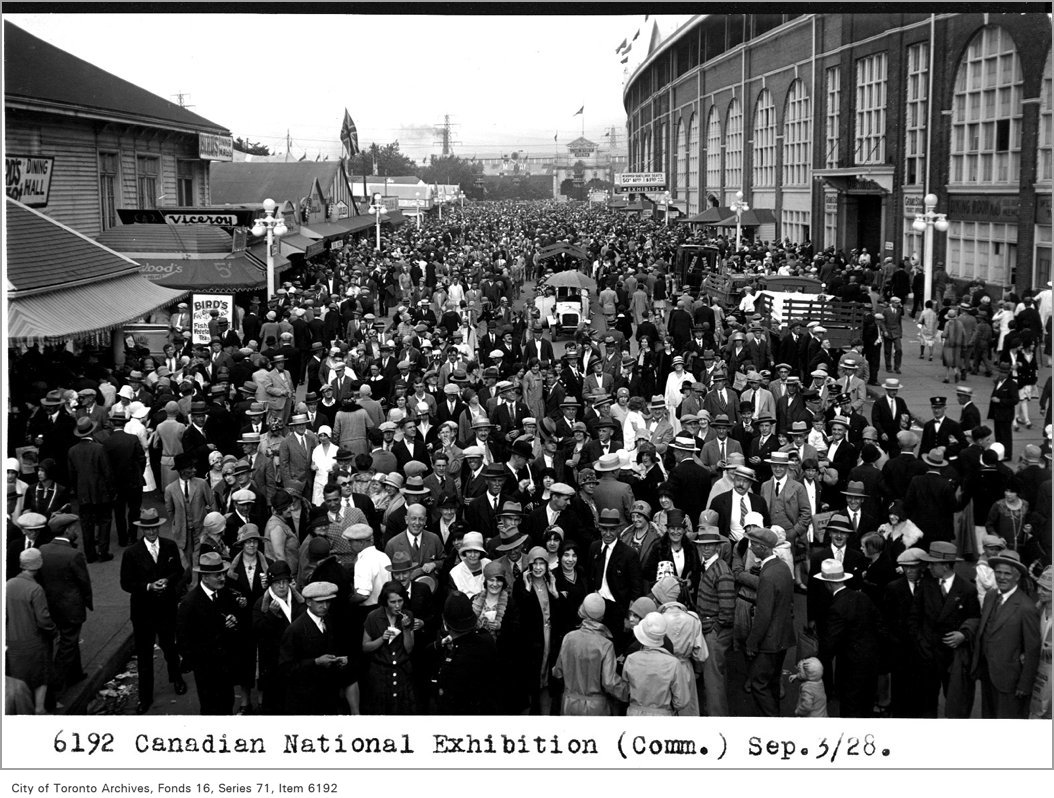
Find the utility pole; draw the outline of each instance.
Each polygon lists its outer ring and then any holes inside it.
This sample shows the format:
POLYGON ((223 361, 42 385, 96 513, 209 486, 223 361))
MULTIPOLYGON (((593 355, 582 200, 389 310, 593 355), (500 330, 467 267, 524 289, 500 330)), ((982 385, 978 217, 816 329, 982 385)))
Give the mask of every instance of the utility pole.
POLYGON ((191 108, 196 107, 193 105, 187 105, 186 100, 190 98, 190 94, 186 92, 181 91, 177 91, 177 93, 171 96, 176 97, 178 105, 182 108, 191 108))
POLYGON ((288 162, 290 154, 292 143, 291 137, 289 129, 287 129, 286 143, 285 162, 288 162))
POLYGON ((432 144, 437 144, 441 146, 441 154, 443 158, 452 155, 452 146, 462 142, 453 140, 452 133, 453 124, 450 120, 450 114, 445 114, 443 123, 437 123, 434 129, 435 138, 432 144))

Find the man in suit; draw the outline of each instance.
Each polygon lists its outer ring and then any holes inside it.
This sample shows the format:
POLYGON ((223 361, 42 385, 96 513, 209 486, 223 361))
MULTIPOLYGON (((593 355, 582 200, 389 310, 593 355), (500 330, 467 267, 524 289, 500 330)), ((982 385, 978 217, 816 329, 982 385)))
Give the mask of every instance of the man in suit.
POLYGON ((114 489, 113 513, 117 532, 118 545, 125 546, 130 542, 129 531, 134 532, 134 522, 139 516, 143 496, 144 474, 147 464, 146 455, 137 436, 126 433, 123 428, 127 420, 122 416, 117 416, 113 419, 114 429, 103 445, 110 467, 114 489))
POLYGON ((979 408, 973 403, 973 388, 967 385, 957 385, 955 391, 957 400, 960 406, 960 418, 958 422, 960 429, 964 434, 968 434, 981 425, 981 416, 979 408))
POLYGON ((598 358, 591 361, 591 373, 585 377, 583 385, 583 395, 587 396, 598 395, 610 395, 613 390, 614 379, 613 375, 604 371, 604 361, 598 358))
POLYGON ((776 400, 772 393, 761 385, 761 374, 755 370, 750 370, 746 376, 748 388, 740 395, 741 402, 749 402, 752 406, 755 419, 767 416, 775 417, 776 411, 776 400))
MULTIPOLYGON (((487 535, 495 529, 498 516, 507 497, 503 494, 506 484, 506 468, 499 463, 491 463, 482 470, 481 478, 485 484, 485 492, 481 495, 471 498, 466 507, 465 516, 466 522, 472 530, 480 531, 487 535)), ((465 464, 470 466, 468 456, 465 464)))
POLYGON ((885 392, 885 398, 875 399, 871 413, 871 423, 879 432, 879 440, 891 458, 896 457, 900 451, 897 437, 900 430, 900 420, 902 416, 910 414, 905 402, 898 394, 901 387, 899 379, 891 377, 884 380, 882 386, 885 392))
POLYGON ((831 559, 822 561, 820 572, 813 576, 813 580, 821 582, 831 595, 824 632, 820 640, 820 660, 825 663, 833 663, 835 670, 834 684, 839 705, 839 717, 869 718, 873 717, 879 671, 880 655, 885 634, 884 622, 880 611, 863 591, 846 586, 853 576, 845 571, 843 563, 831 559))
MULTIPOLYGON (((751 440, 748 448, 743 449, 746 463, 755 470, 760 481, 764 482, 772 475, 768 461, 771 456, 779 447, 778 437, 773 433, 774 419, 773 415, 767 414, 759 418, 756 423, 758 435, 751 440)), ((807 426, 804 422, 796 422, 796 424, 807 426)), ((813 457, 816 451, 812 451, 813 457)))
POLYGON ((997 587, 986 595, 979 619, 968 626, 967 635, 973 643, 972 678, 981 680, 982 718, 1024 719, 1029 717, 1029 705, 1038 668, 1041 645, 1039 612, 1034 601, 1019 589, 1019 580, 1029 572, 1016 551, 1005 551, 998 556, 989 558, 989 564, 993 569, 997 587))
POLYGON ((303 597, 291 590, 292 576, 290 566, 280 559, 270 564, 267 573, 267 589, 253 606, 253 635, 258 648, 259 666, 259 685, 262 695, 261 707, 264 715, 285 715, 285 687, 279 667, 279 651, 282 638, 292 622, 306 611, 303 597))
POLYGON ((792 549, 806 550, 805 536, 811 522, 812 514, 810 502, 804 486, 789 475, 789 458, 786 452, 773 452, 767 462, 771 469, 772 476, 761 485, 760 494, 769 511, 770 523, 782 527, 785 532, 787 542, 791 544, 792 549))
POLYGON ((317 435, 307 429, 308 419, 306 415, 298 413, 290 417, 289 426, 289 434, 284 437, 279 447, 279 466, 282 479, 282 487, 294 500, 293 517, 294 527, 298 532, 301 515, 311 504, 312 453, 318 444, 317 435))
POLYGON ((792 375, 786 378, 786 392, 777 398, 776 406, 777 432, 785 435, 795 421, 804 421, 811 424, 812 416, 801 394, 801 379, 792 375))
POLYGON ((722 535, 734 544, 743 538, 746 533, 745 519, 749 513, 756 512, 761 515, 766 526, 769 522, 769 514, 767 505, 761 497, 751 491, 757 482, 757 476, 753 469, 743 466, 737 466, 731 473, 733 488, 718 495, 711 503, 711 508, 718 513, 718 526, 722 535))
POLYGON ((384 552, 392 563, 398 551, 409 555, 412 566, 411 579, 438 572, 445 554, 442 540, 435 534, 427 530, 427 511, 423 504, 409 504, 406 509, 406 529, 390 539, 385 546, 384 552))
POLYGON ((905 509, 909 519, 924 533, 919 546, 930 544, 934 541, 954 541, 954 516, 958 506, 955 486, 941 471, 948 465, 940 449, 934 449, 922 455, 922 460, 927 470, 911 479, 904 500, 905 509))
POLYGON ((187 563, 194 563, 194 556, 201 533, 205 516, 215 509, 213 502, 213 494, 205 480, 195 476, 195 465, 190 455, 180 454, 175 456, 174 467, 178 474, 178 478, 169 484, 164 491, 166 513, 171 520, 171 534, 187 563))
POLYGON ((619 539, 619 532, 626 527, 618 509, 611 508, 600 509, 598 525, 601 539, 590 544, 587 568, 587 587, 592 592, 598 592, 605 600, 606 608, 604 622, 616 640, 625 638, 624 622, 631 602, 643 595, 645 590, 642 577, 639 557, 634 550, 619 539))
POLYGON ((673 453, 674 467, 669 471, 668 480, 671 490, 676 499, 675 503, 685 514, 693 525, 698 524, 700 515, 705 507, 712 480, 711 475, 700 465, 695 456, 698 451, 698 444, 695 438, 689 434, 680 433, 670 442, 669 451, 673 453))
POLYGON ((1012 462, 1013 450, 1013 424, 1019 399, 1017 382, 1010 376, 1010 365, 1002 361, 996 365, 997 372, 986 418, 991 421, 996 441, 1004 446, 1004 460, 1012 462))
POLYGON ((57 627, 57 636, 48 695, 49 705, 53 705, 56 697, 64 688, 80 681, 85 675, 82 665, 79 645, 81 628, 87 617, 87 610, 93 610, 92 587, 84 554, 76 549, 78 516, 66 513, 57 513, 49 520, 48 527, 54 536, 51 541, 39 547, 43 562, 37 578, 44 591, 49 611, 57 627))
POLYGON ((98 425, 87 417, 77 420, 74 435, 78 440, 69 450, 67 461, 70 491, 76 499, 85 545, 86 562, 104 562, 112 560, 113 556, 110 552, 110 528, 112 512, 113 482, 108 459, 104 447, 92 437, 98 425))
POLYGON ((890 637, 889 655, 891 673, 891 711, 894 718, 907 718, 922 717, 923 705, 922 696, 923 692, 918 675, 921 669, 917 648, 909 632, 909 620, 921 582, 924 563, 921 558, 925 551, 915 548, 908 548, 898 556, 896 562, 903 572, 903 576, 892 581, 885 587, 882 607, 890 637))
POLYGON ((341 696, 351 698, 356 707, 358 686, 353 666, 349 666, 350 652, 344 650, 336 622, 330 622, 330 609, 338 594, 338 585, 327 581, 315 581, 305 586, 303 592, 307 611, 293 619, 283 634, 280 645, 278 665, 285 688, 285 713, 290 714, 321 715, 339 713, 342 705, 341 696))
POLYGON ((914 603, 908 617, 908 633, 919 661, 919 670, 913 677, 918 681, 919 713, 921 717, 937 718, 940 692, 944 690, 946 718, 969 718, 973 698, 973 682, 965 683, 962 677, 969 663, 962 658, 969 657, 969 647, 961 648, 970 627, 981 615, 976 588, 955 572, 955 564, 962 561, 953 542, 936 541, 930 544, 928 552, 918 557, 927 565, 931 579, 921 579, 915 588, 914 603))
MULTIPOLYGON (((813 550, 810 557, 809 574, 810 578, 807 585, 807 622, 810 628, 818 631, 820 637, 824 635, 831 595, 823 586, 811 577, 821 572, 822 563, 826 560, 836 560, 842 563, 844 571, 852 576, 853 580, 850 586, 855 588, 862 586, 863 575, 869 564, 867 557, 861 552, 856 541, 851 545, 852 528, 845 516, 840 514, 831 517, 826 527, 827 545, 813 550)), ((830 683, 828 663, 825 663, 825 684, 830 683)))
POLYGON ((449 421, 457 424, 466 406, 460 397, 460 387, 456 384, 448 382, 443 389, 443 400, 437 404, 435 420, 437 425, 441 425, 449 421))
POLYGON ((238 644, 237 616, 239 608, 234 597, 225 586, 227 567, 217 552, 206 552, 199 557, 192 570, 199 575, 199 582, 179 603, 176 622, 176 640, 181 659, 181 671, 186 672, 193 671, 201 715, 228 715, 232 712, 234 700, 234 677, 233 664, 238 644))
POLYGON ((954 453, 968 444, 962 430, 957 422, 946 417, 946 409, 947 401, 945 397, 939 396, 930 398, 932 418, 924 424, 920 446, 921 452, 928 452, 937 447, 941 447, 954 453))
POLYGON ((704 443, 700 456, 700 462, 703 468, 708 472, 712 479, 720 477, 728 460, 728 456, 733 453, 744 454, 740 444, 729 436, 732 423, 731 418, 723 413, 712 417, 710 426, 715 432, 714 439, 704 443))
POLYGON ((722 370, 713 372, 712 379, 712 387, 704 398, 703 409, 707 411, 713 419, 720 415, 725 415, 731 424, 735 424, 738 420, 738 411, 739 397, 735 390, 728 387, 727 382, 727 371, 722 370))
POLYGON ((526 328, 524 332, 523 356, 527 362, 533 357, 538 358, 539 362, 551 362, 554 358, 554 354, 552 344, 549 340, 542 337, 542 327, 540 322, 536 322, 526 328))
POLYGON ((412 416, 407 418, 402 422, 403 440, 395 442, 392 446, 392 452, 395 456, 397 469, 401 471, 411 461, 417 461, 427 465, 426 475, 432 471, 431 462, 425 442, 420 437, 416 421, 412 416))
POLYGON ((845 416, 837 415, 830 422, 830 432, 831 438, 827 454, 831 464, 836 470, 838 474, 838 489, 843 491, 848 482, 848 474, 857 463, 858 455, 858 450, 847 438, 849 423, 845 416))
POLYGON ((883 477, 890 495, 898 497, 905 496, 912 478, 926 471, 926 465, 913 453, 918 440, 916 433, 909 430, 901 430, 897 435, 899 454, 890 458, 882 468, 883 477))
POLYGON ((535 508, 528 514, 524 524, 524 530, 531 538, 531 544, 544 546, 544 535, 546 530, 553 526, 560 527, 564 532, 564 540, 572 540, 581 547, 593 541, 588 536, 581 534, 587 532, 576 528, 575 515, 568 509, 575 494, 575 489, 563 482, 554 482, 550 487, 550 497, 548 501, 535 508))
POLYGON ((287 368, 287 356, 282 354, 277 354, 271 360, 272 369, 265 374, 266 381, 263 386, 264 399, 267 403, 270 417, 285 422, 291 412, 295 390, 293 380, 287 368))
POLYGON ((138 672, 138 695, 137 714, 143 714, 152 706, 154 681, 153 652, 155 639, 165 658, 169 681, 173 683, 176 696, 185 694, 187 687, 180 670, 180 660, 176 645, 176 619, 184 572, 179 550, 173 540, 159 537, 160 527, 164 521, 153 508, 148 508, 134 522, 143 535, 124 551, 121 562, 120 583, 122 590, 130 594, 130 613, 138 672))
POLYGON ((352 399, 356 398, 356 393, 353 387, 353 383, 346 373, 346 365, 343 361, 339 360, 333 366, 331 379, 327 383, 333 387, 333 395, 338 404, 343 400, 347 398, 352 399))
POLYGON ((599 481, 593 493, 593 499, 600 513, 606 509, 618 512, 621 525, 620 531, 626 527, 630 521, 631 510, 634 500, 632 489, 630 485, 618 479, 618 473, 620 469, 619 456, 613 453, 605 457, 601 458, 593 464, 593 468, 599 477, 599 481))
POLYGON ((750 548, 760 565, 755 611, 752 626, 744 645, 748 666, 747 679, 759 716, 778 717, 780 713, 780 689, 782 666, 787 650, 795 644, 793 613, 794 591, 791 570, 772 553, 777 543, 776 533, 764 527, 757 527, 747 533, 750 548))

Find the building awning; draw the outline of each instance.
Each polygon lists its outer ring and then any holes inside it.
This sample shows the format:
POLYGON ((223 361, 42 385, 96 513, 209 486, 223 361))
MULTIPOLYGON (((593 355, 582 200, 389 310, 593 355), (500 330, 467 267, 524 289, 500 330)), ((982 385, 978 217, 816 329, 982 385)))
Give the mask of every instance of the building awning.
MULTIPOLYGON (((747 227, 755 227, 767 224, 775 224, 775 217, 773 213, 770 209, 752 209, 743 212, 739 221, 740 226, 747 227)), ((737 227, 737 218, 734 214, 714 225, 720 227, 737 227)))
POLYGON ((822 181, 832 188, 842 193, 865 194, 893 193, 893 178, 894 166, 879 164, 853 167, 830 168, 813 170, 813 178, 822 181))
MULTIPOLYGON (((263 286, 266 282, 267 259, 266 252, 266 242, 262 241, 249 247, 245 252, 247 262, 251 264, 261 274, 259 287, 263 286)), ((284 252, 280 251, 274 255, 274 265, 276 278, 281 276, 292 265, 287 255, 292 253, 288 250, 284 252)))
POLYGON ((698 223, 714 225, 733 214, 732 209, 725 206, 719 207, 711 207, 700 213, 692 216, 685 220, 690 223, 698 223))
POLYGON ((189 291, 163 287, 132 273, 102 281, 10 299, 8 303, 8 332, 11 340, 20 343, 56 343, 110 331, 185 297, 189 291))
POLYGON ((399 210, 389 211, 389 213, 384 217, 382 217, 382 224, 389 224, 395 227, 406 223, 410 220, 399 210))
POLYGON ((369 216, 355 216, 333 222, 322 222, 312 223, 309 228, 301 226, 301 233, 307 236, 329 241, 345 238, 351 234, 368 228, 374 224, 373 218, 369 216))
POLYGON ((134 255, 135 260, 140 264, 140 273, 156 284, 167 287, 186 289, 201 293, 225 293, 233 291, 255 290, 265 284, 264 271, 243 253, 197 257, 188 257, 186 253, 161 253, 134 255))

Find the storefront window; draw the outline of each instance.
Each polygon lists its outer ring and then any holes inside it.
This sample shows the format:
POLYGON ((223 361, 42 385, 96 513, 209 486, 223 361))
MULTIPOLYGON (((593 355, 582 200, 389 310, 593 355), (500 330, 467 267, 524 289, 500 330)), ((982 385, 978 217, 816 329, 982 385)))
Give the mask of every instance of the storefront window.
POLYGON ((808 240, 810 235, 809 231, 810 213, 803 211, 788 210, 784 209, 781 216, 781 237, 793 244, 801 244, 808 240))
POLYGON ((995 224, 983 222, 960 222, 952 221, 948 233, 947 270, 951 276, 967 280, 977 279, 998 285, 1007 285, 1013 282, 1016 262, 1017 225, 995 224))
POLYGON ((970 43, 957 70, 952 108, 951 162, 950 183, 954 185, 975 184, 1018 184, 1020 164, 1022 77, 1021 65, 1012 38, 1005 30, 997 26, 988 26, 981 30, 970 43))
POLYGON ((195 162, 186 160, 177 160, 176 164, 177 170, 177 197, 178 205, 182 207, 190 207, 196 205, 196 198, 194 186, 195 162))

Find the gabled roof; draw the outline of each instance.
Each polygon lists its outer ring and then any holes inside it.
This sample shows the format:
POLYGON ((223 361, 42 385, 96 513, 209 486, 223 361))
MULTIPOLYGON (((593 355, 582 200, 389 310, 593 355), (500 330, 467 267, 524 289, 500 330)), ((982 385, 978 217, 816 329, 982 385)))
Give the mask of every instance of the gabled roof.
POLYGON ((313 192, 316 180, 324 195, 340 169, 340 161, 324 162, 309 161, 280 163, 240 162, 213 162, 210 167, 210 192, 213 205, 258 203, 269 197, 278 202, 297 201, 313 192))
POLYGON ((104 119, 116 119, 165 129, 230 135, 230 130, 101 69, 34 36, 5 20, 4 25, 4 81, 5 105, 16 105, 38 109, 75 112, 79 115, 104 119))
POLYGON ((588 148, 592 149, 596 149, 597 145, 593 142, 583 137, 579 137, 567 145, 568 149, 584 149, 588 148))
POLYGON ((84 283, 105 280, 127 273, 136 274, 140 270, 134 261, 102 245, 43 214, 7 197, 6 204, 7 229, 5 239, 7 255, 7 278, 11 292, 36 292, 51 288, 65 288, 84 283))

